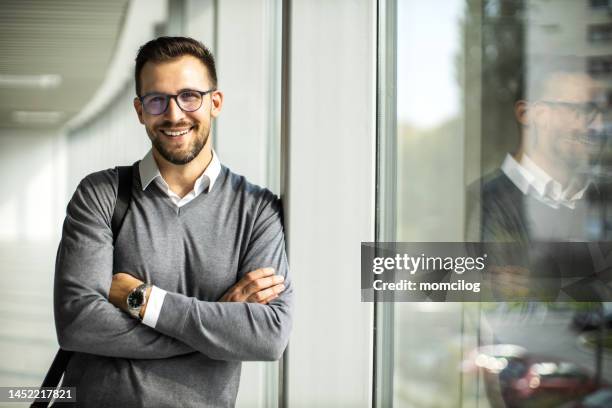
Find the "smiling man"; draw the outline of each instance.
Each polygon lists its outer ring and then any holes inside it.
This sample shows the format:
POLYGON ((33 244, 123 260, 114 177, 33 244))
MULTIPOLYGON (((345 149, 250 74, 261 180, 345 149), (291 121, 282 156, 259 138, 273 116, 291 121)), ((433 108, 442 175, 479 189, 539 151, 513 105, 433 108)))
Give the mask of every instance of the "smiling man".
POLYGON ((520 142, 515 152, 507 154, 501 168, 472 186, 481 196, 479 202, 482 216, 479 233, 472 232, 473 238, 489 241, 521 242, 538 241, 587 241, 603 239, 606 232, 598 222, 603 198, 600 187, 595 184, 595 170, 601 158, 606 140, 601 102, 602 86, 587 74, 579 71, 550 68, 532 78, 524 95, 522 89, 514 105, 514 114, 520 130, 520 142))
POLYGON ((79 407, 121 407, 144 406, 169 407, 234 406, 243 360, 278 360, 287 344, 291 325, 293 291, 288 274, 279 201, 269 190, 253 185, 221 164, 211 145, 211 126, 222 109, 223 95, 217 88, 217 78, 213 56, 201 43, 185 37, 160 37, 142 46, 135 61, 136 97, 133 104, 153 147, 134 167, 132 201, 114 246, 110 225, 118 189, 118 173, 113 169, 93 173, 81 181, 69 204, 56 264, 55 315, 60 347, 75 352, 67 367, 62 386, 76 386, 79 407))
MULTIPOLYGON (((549 354, 564 350, 558 357, 570 362, 581 356, 558 346, 564 342, 575 342, 574 334, 567 331, 568 309, 591 310, 598 317, 596 304, 606 292, 604 281, 592 274, 598 272, 591 245, 584 242, 609 242, 612 232, 606 219, 611 187, 597 174, 607 139, 605 130, 606 110, 602 84, 567 61, 559 66, 532 65, 524 88, 521 82, 515 100, 507 108, 512 109, 519 129, 519 143, 515 151, 506 155, 501 167, 472 186, 473 201, 470 239, 509 244, 496 247, 495 259, 490 258, 486 276, 500 302, 488 304, 478 316, 481 344, 513 344, 524 348, 535 354, 549 354), (591 302, 576 304, 573 299, 591 302)), ((498 378, 486 384, 491 406, 517 405, 516 398, 509 382, 516 373, 504 369, 498 378)), ((532 401, 536 406, 543 399, 556 406, 568 401, 550 400, 550 395, 541 395, 535 386, 532 401)), ((567 399, 578 396, 567 389, 554 398, 567 399)))

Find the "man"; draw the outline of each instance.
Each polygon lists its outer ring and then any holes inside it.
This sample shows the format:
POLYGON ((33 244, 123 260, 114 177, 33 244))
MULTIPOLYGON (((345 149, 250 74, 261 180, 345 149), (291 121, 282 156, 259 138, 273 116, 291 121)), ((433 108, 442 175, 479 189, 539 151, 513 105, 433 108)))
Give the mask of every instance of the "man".
POLYGON ((528 101, 523 95, 515 104, 514 113, 520 128, 520 144, 515 153, 507 155, 500 169, 481 182, 481 238, 485 241, 517 241, 521 242, 543 240, 582 241, 602 238, 601 224, 590 222, 596 214, 592 212, 596 197, 588 194, 593 186, 592 170, 599 159, 603 148, 603 118, 597 103, 601 87, 585 73, 554 71, 538 75, 529 88, 532 92, 528 101))
MULTIPOLYGON (((595 169, 600 160, 604 145, 603 113, 600 107, 602 86, 583 72, 553 68, 536 74, 528 84, 529 93, 518 98, 514 105, 514 114, 520 130, 520 144, 514 154, 507 154, 500 169, 477 183, 472 192, 478 191, 480 196, 477 208, 480 212, 480 222, 476 238, 485 242, 509 243, 490 260, 489 276, 501 301, 494 308, 492 303, 482 307, 480 340, 483 344, 492 343, 520 345, 535 356, 560 354, 554 357, 594 368, 593 360, 581 353, 568 353, 564 347, 575 342, 574 335, 566 331, 568 321, 557 323, 568 317, 566 310, 574 305, 567 295, 588 297, 592 301, 598 301, 598 290, 605 284, 591 278, 594 267, 588 247, 583 244, 567 245, 568 242, 608 241, 610 233, 605 221, 607 186, 595 177, 595 169), (568 301, 558 303, 559 313, 550 303, 530 302, 513 302, 517 295, 536 301, 568 301), (543 332, 543 323, 549 332, 543 332)), ((518 406, 523 403, 511 386, 513 380, 518 380, 517 373, 508 368, 499 374, 500 384, 493 386, 487 382, 487 392, 492 406, 518 406)), ((568 399, 578 397, 570 390, 566 390, 568 399)), ((541 396, 536 388, 533 403, 541 396)), ((548 403, 560 406, 562 400, 548 403)))
POLYGON ((57 259, 54 300, 58 339, 62 348, 75 351, 66 371, 62 386, 76 386, 79 407, 214 407, 235 405, 242 360, 279 360, 288 341, 291 324, 293 291, 288 274, 279 201, 271 192, 250 183, 221 164, 211 145, 211 125, 222 109, 223 95, 218 89, 214 58, 201 43, 186 37, 162 37, 146 43, 139 51, 135 67, 136 95, 133 105, 153 147, 138 164, 133 179, 132 202, 114 246, 110 223, 117 193, 118 177, 115 170, 100 171, 83 178, 69 204, 57 259))
MULTIPOLYGON (((528 272, 537 269, 540 277, 552 274, 559 277, 562 272, 553 268, 557 264, 568 266, 568 262, 551 262, 550 254, 542 250, 543 246, 533 246, 532 242, 566 242, 603 241, 608 239, 609 233, 604 217, 608 187, 594 178, 594 170, 599 162, 603 151, 603 116, 600 107, 602 86, 586 74, 575 70, 536 66, 525 91, 520 87, 514 107, 514 113, 519 129, 519 145, 515 153, 507 154, 500 169, 471 186, 472 210, 468 221, 470 239, 488 242, 508 242, 516 245, 506 245, 502 259, 492 260, 503 266, 493 270, 498 273, 490 275, 496 288, 502 289, 508 294, 525 294, 527 289, 532 291, 542 289, 548 301, 554 299, 562 284, 561 279, 549 280, 548 288, 540 288, 528 279, 535 277, 528 272)), ((572 257, 578 263, 585 258, 572 257)))

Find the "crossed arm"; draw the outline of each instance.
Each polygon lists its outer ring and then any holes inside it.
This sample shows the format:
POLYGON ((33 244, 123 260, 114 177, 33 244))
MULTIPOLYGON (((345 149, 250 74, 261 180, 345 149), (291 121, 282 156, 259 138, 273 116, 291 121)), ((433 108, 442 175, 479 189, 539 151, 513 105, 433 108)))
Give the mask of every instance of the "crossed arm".
MULTIPOLYGON (((227 291, 219 300, 221 302, 247 302, 252 303, 267 304, 278 297, 285 288, 283 284, 284 277, 280 275, 274 275, 274 268, 261 268, 256 270, 249 272, 227 291)), ((108 298, 111 303, 127 313, 127 297, 132 290, 144 283, 144 282, 125 272, 120 272, 113 275, 108 298)), ((146 311, 147 303, 152 289, 148 287, 145 302, 140 312, 140 318, 143 319, 146 311)))
POLYGON ((292 288, 288 278, 283 233, 277 203, 270 201, 259 213, 253 238, 239 272, 240 280, 217 302, 208 302, 176 293, 167 292, 155 329, 146 326, 120 309, 126 291, 139 282, 127 274, 121 274, 113 280, 113 256, 112 235, 109 225, 112 208, 105 202, 114 200, 114 195, 102 200, 99 185, 94 196, 90 179, 86 178, 77 189, 69 205, 57 257, 54 299, 57 334, 60 345, 64 349, 114 357, 138 359, 158 359, 199 352, 211 358, 227 360, 273 360, 279 358, 287 343, 291 324, 292 288), (262 271, 260 267, 270 267, 285 280, 281 283, 271 277, 269 269, 262 271))

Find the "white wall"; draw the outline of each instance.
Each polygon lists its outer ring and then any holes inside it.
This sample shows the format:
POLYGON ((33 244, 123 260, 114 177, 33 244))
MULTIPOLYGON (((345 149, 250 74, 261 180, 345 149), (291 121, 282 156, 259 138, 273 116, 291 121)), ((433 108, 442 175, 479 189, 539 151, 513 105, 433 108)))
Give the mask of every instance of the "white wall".
POLYGON ((375 113, 375 87, 376 37, 375 2, 367 0, 333 2, 324 0, 294 0, 292 9, 290 129, 288 212, 287 220, 290 261, 296 293, 296 310, 289 352, 289 407, 362 407, 371 405, 372 355, 372 304, 360 302, 360 241, 374 241, 375 113))
POLYGON ((278 132, 279 113, 276 104, 280 95, 279 91, 280 79, 276 59, 280 50, 280 32, 280 25, 276 26, 277 22, 275 12, 280 13, 280 1, 268 0, 247 1, 243 0, 226 0, 218 2, 218 25, 216 58, 219 81, 219 88, 225 92, 225 97, 223 111, 217 122, 217 137, 215 141, 215 148, 226 165, 236 172, 243 175, 256 184, 268 186, 270 182, 266 161, 275 159, 279 152, 269 155, 268 148, 271 139, 275 137, 274 132, 278 132))
POLYGON ((0 129, 0 190, 0 241, 56 241, 60 234, 61 222, 65 208, 64 198, 65 184, 65 169, 64 136, 55 132, 15 129, 0 129))

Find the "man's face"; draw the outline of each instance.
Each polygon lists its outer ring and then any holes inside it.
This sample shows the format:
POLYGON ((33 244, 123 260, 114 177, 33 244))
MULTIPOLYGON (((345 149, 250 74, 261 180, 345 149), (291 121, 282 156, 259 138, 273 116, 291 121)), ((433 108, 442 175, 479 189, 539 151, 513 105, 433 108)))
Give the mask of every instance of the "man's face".
POLYGON ((601 155, 604 138, 600 137, 603 130, 603 120, 602 115, 596 108, 596 103, 598 89, 596 82, 587 76, 582 74, 557 73, 550 76, 545 82, 542 94, 538 99, 531 103, 530 115, 529 150, 529 154, 552 162, 556 162, 579 171, 601 155))
MULTIPOLYGON (((204 146, 208 143, 211 128, 212 118, 217 116, 220 112, 222 95, 218 91, 203 96, 200 108, 192 112, 188 112, 181 109, 174 98, 170 98, 166 111, 158 115, 148 113, 138 98, 133 101, 140 121, 145 127, 147 133, 156 151, 168 162, 178 165, 187 164, 200 154, 204 146)), ((200 60, 190 55, 186 55, 167 62, 158 63, 148 62, 144 65, 140 75, 141 87, 141 96, 153 93, 176 95, 187 90, 202 91, 208 91, 211 87, 207 68, 200 60)))

